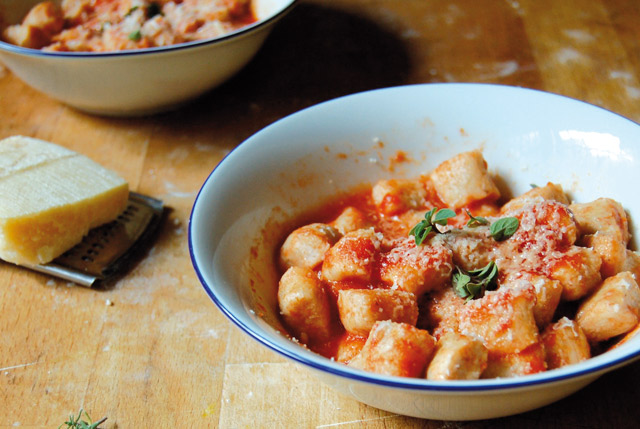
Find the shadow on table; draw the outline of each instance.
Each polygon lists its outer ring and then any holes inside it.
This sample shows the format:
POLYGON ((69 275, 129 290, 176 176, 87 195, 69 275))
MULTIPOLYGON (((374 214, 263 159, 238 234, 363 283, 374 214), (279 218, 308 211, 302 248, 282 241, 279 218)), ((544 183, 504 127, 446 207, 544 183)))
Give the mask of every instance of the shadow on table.
POLYGON ((143 119, 163 128, 163 132, 171 133, 173 128, 179 127, 183 132, 193 126, 192 131, 219 130, 233 130, 242 129, 243 135, 234 136, 240 141, 277 119, 314 104, 348 94, 405 83, 410 69, 409 56, 403 43, 398 37, 365 18, 340 11, 315 5, 300 4, 277 25, 256 57, 237 75, 224 85, 176 111, 149 118, 143 119))
POLYGON ((541 428, 550 429, 607 428, 626 429, 637 428, 640 420, 640 409, 637 405, 637 398, 640 393, 640 385, 636 382, 640 377, 640 363, 635 363, 605 375, 591 384, 566 398, 542 408, 517 415, 498 419, 456 423, 454 427, 472 429, 508 429, 516 427, 520 429, 532 429, 541 428))

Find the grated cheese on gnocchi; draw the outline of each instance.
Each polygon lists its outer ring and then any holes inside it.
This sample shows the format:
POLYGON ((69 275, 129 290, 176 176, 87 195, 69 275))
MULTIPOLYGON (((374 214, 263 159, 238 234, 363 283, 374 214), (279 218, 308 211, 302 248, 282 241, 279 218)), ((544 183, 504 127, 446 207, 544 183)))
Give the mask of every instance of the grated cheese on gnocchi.
POLYGON ((251 0, 90 0, 63 0, 60 6, 51 1, 42 2, 33 7, 20 24, 9 26, 2 33, 2 40, 19 46, 48 51, 75 51, 98 52, 118 51, 163 46, 217 37, 243 27, 256 21, 251 5, 251 0))
POLYGON ((279 256, 283 275, 279 286, 278 301, 284 324, 313 351, 354 368, 389 375, 444 380, 523 376, 580 362, 602 352, 635 328, 640 320, 639 254, 629 249, 628 217, 619 203, 606 198, 574 205, 559 184, 549 183, 506 201, 500 194, 480 151, 461 153, 438 166, 433 172, 414 179, 382 180, 364 191, 342 198, 315 216, 313 224, 302 226, 288 234, 279 256), (611 261, 611 241, 624 250, 621 261, 611 261), (325 231, 320 237, 304 232, 310 229, 325 231), (592 246, 594 236, 608 245, 592 246))

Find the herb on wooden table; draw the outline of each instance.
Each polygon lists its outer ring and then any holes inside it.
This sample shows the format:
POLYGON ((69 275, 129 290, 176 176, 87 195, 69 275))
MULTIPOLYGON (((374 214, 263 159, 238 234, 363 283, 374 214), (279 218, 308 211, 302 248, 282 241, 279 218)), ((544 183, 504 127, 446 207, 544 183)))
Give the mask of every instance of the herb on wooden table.
POLYGON ((108 419, 105 417, 95 422, 93 422, 91 418, 86 411, 81 408, 77 416, 71 415, 69 416, 69 420, 60 425, 58 429, 65 427, 73 429, 99 429, 99 425, 103 423, 108 419), (83 413, 88 421, 82 420, 83 413))

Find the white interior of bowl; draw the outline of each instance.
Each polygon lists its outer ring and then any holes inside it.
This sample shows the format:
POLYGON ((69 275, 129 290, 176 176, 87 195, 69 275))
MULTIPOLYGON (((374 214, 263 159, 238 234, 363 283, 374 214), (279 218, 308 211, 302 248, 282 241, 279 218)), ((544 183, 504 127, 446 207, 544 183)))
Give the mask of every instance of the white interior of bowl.
POLYGON ((640 216, 640 197, 634 190, 634 184, 640 183, 640 126, 618 115, 578 101, 542 92, 512 87, 475 84, 429 84, 385 89, 353 95, 318 105, 277 122, 251 137, 225 158, 206 181, 195 202, 189 230, 193 263, 206 291, 221 309, 243 330, 267 346, 295 360, 323 371, 373 383, 411 389, 479 392, 513 387, 534 388, 548 382, 582 378, 606 371, 637 358, 640 351, 640 335, 616 349, 577 365, 521 378, 473 381, 443 382, 387 377, 354 370, 305 350, 281 335, 276 306, 277 274, 273 265, 273 253, 279 244, 282 226, 286 221, 340 192, 383 178, 412 177, 430 170, 446 159, 462 151, 481 148, 493 174, 516 196, 529 189, 531 184, 560 183, 575 201, 584 202, 605 196, 620 201, 631 216, 632 234, 637 236, 640 216), (412 161, 389 168, 398 149, 406 152, 412 161))

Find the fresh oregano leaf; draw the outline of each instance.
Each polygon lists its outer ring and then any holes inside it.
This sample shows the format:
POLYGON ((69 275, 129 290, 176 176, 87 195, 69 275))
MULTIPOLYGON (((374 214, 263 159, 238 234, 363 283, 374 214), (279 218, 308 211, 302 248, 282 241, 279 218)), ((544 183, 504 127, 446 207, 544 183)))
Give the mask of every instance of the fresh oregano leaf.
POLYGON ((456 266, 456 271, 452 277, 452 285, 456 294, 467 302, 474 299, 483 297, 486 290, 493 290, 497 288, 498 266, 493 260, 484 267, 476 270, 466 271, 460 267, 456 266))
POLYGON ((486 218, 478 216, 478 217, 473 216, 468 210, 466 212, 470 219, 469 220, 466 225, 469 227, 475 227, 485 225, 489 225, 490 223, 486 218))
POLYGON ((409 235, 413 235, 415 238, 416 245, 421 245, 431 232, 440 233, 440 231, 434 226, 437 224, 442 226, 446 225, 449 218, 455 217, 455 212, 450 209, 441 209, 433 208, 426 213, 425 212, 424 220, 421 221, 410 230, 409 235))
POLYGON ((455 293, 462 298, 466 298, 469 297, 470 293, 467 288, 468 283, 471 281, 471 277, 463 272, 458 266, 457 269, 453 275, 452 282, 455 293))
POLYGON ((449 218, 452 218, 456 216, 456 212, 450 209, 446 208, 440 210, 433 216, 432 223, 442 225, 446 225, 449 218))
POLYGON ((128 35, 129 40, 136 41, 137 41, 141 40, 142 36, 141 32, 139 29, 132 32, 128 35))
POLYGON ((490 229, 490 233, 493 238, 497 241, 502 241, 510 237, 515 233, 519 226, 519 220, 514 217, 506 217, 502 218, 491 224, 490 229))

